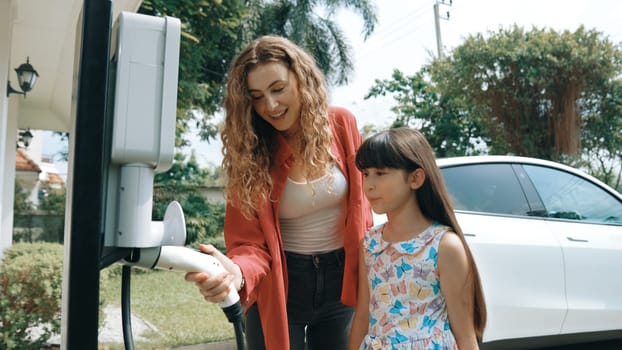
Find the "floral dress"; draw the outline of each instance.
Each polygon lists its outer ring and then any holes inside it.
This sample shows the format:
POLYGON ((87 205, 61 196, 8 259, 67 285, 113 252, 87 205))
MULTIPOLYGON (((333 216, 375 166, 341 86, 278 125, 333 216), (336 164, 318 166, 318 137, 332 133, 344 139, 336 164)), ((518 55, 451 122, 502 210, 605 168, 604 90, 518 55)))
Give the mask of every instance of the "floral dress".
POLYGON ((410 240, 401 242, 388 242, 383 240, 382 233, 384 225, 375 226, 366 233, 363 244, 370 288, 369 329, 359 349, 385 349, 398 350, 447 349, 458 350, 454 336, 450 328, 445 301, 440 291, 440 283, 437 265, 437 253, 440 240, 444 233, 452 229, 448 227, 434 223, 418 236, 410 240))

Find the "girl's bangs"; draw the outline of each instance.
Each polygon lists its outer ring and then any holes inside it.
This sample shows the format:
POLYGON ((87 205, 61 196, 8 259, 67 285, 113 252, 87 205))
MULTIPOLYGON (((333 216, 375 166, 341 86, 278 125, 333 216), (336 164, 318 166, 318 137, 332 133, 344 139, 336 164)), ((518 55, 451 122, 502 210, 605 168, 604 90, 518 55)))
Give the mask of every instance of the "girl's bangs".
POLYGON ((399 153, 389 143, 387 138, 377 134, 376 136, 369 138, 363 142, 358 151, 356 157, 356 165, 360 170, 370 168, 400 168, 404 161, 400 161, 399 153))

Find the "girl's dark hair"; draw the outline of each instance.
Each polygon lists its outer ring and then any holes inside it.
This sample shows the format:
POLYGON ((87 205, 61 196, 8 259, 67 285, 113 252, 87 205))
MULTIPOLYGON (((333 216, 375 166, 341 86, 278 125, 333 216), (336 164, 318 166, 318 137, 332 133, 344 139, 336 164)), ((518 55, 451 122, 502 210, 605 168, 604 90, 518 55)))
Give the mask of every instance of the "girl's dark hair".
POLYGON ((447 192, 439 169, 436 164, 434 152, 422 133, 417 130, 405 127, 388 129, 366 139, 360 147, 356 156, 356 165, 361 170, 368 168, 385 168, 402 169, 409 173, 419 168, 423 169, 426 175, 425 183, 415 193, 418 204, 425 216, 442 224, 452 227, 457 233, 460 229, 455 219, 449 196, 447 192))
POLYGON ((415 191, 416 201, 424 216, 441 224, 451 227, 461 239, 468 258, 474 283, 474 322, 477 335, 481 338, 486 321, 486 310, 479 275, 472 255, 454 213, 450 197, 446 189, 440 170, 437 165, 434 151, 423 134, 417 130, 406 127, 399 127, 386 130, 367 138, 358 149, 355 160, 357 168, 361 170, 369 168, 383 168, 402 169, 409 173, 421 167, 426 175, 423 185, 415 191))

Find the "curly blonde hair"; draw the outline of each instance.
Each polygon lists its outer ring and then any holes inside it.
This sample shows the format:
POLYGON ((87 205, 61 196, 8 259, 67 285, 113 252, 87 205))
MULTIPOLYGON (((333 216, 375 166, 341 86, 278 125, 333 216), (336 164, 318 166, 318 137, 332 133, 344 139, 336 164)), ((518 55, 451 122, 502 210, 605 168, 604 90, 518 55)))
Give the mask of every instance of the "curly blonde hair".
POLYGON ((251 217, 254 211, 260 208, 270 200, 273 186, 270 174, 276 146, 274 142, 277 131, 256 114, 252 106, 251 96, 248 91, 247 80, 249 72, 259 65, 269 62, 283 62, 297 79, 301 102, 301 110, 299 119, 302 135, 298 140, 299 144, 291 148, 302 153, 295 155, 297 160, 302 162, 303 172, 308 180, 328 172, 334 160, 331 150, 332 136, 328 115, 326 79, 313 58, 304 50, 287 39, 276 36, 263 36, 253 41, 239 53, 230 66, 224 105, 226 114, 224 126, 221 135, 223 146, 223 161, 222 166, 227 182, 225 191, 228 202, 239 208, 246 217, 251 217))

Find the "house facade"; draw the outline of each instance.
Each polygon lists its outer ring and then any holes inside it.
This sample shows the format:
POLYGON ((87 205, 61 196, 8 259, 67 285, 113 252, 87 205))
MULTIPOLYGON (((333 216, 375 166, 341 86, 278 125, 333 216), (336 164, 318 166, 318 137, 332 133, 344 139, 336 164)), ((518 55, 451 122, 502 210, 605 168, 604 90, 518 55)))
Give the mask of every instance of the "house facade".
MULTIPOLYGON (((76 64, 81 48, 77 38, 81 37, 81 17, 85 2, 74 0, 42 1, 36 0, 0 0, 0 260, 4 249, 10 246, 12 241, 14 188, 16 176, 16 144, 18 140, 18 130, 33 129, 68 132, 71 143, 73 123, 72 110, 75 99, 76 71, 76 64), (38 77, 32 89, 24 95, 17 93, 8 93, 15 90, 21 93, 15 69, 26 63, 30 64, 37 73, 38 77)), ((136 12, 143 0, 116 0, 112 2, 113 13, 110 21, 114 21, 121 11, 136 12)))
POLYGON ((28 199, 31 203, 35 204, 38 202, 38 198, 37 194, 39 186, 39 178, 42 171, 39 165, 29 157, 25 151, 21 149, 17 149, 15 155, 16 159, 15 166, 16 177, 15 182, 21 189, 29 194, 28 199))
POLYGON ((20 191, 30 205, 14 212, 13 232, 13 241, 27 241, 40 240, 56 242, 63 242, 64 217, 62 212, 42 210, 42 201, 54 191, 61 191, 65 193, 64 180, 55 165, 46 158, 41 156, 42 152, 42 138, 40 131, 32 131, 35 136, 34 142, 27 147, 18 147, 15 152, 15 175, 16 194, 20 191))

